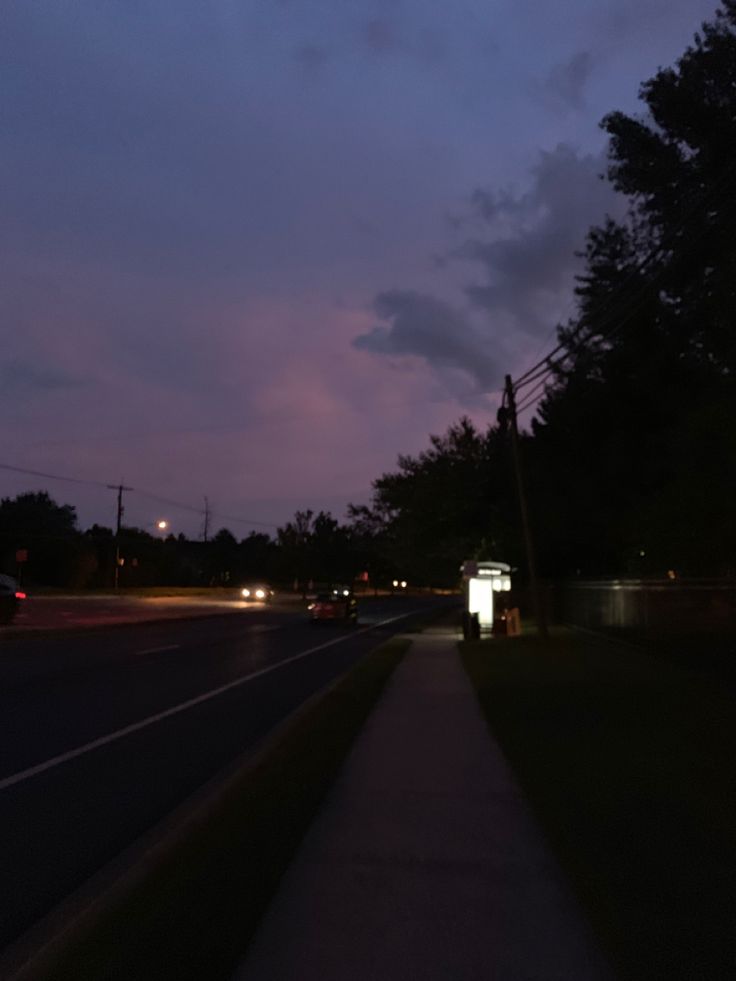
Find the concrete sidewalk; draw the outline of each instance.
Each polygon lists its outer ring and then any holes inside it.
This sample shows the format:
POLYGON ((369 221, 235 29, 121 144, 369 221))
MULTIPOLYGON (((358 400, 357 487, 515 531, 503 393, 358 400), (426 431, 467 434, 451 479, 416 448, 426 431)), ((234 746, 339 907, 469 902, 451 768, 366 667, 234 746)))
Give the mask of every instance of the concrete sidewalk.
POLYGON ((236 981, 433 981, 481 981, 601 981, 612 977, 530 815, 501 754, 489 734, 457 652, 457 633, 451 628, 437 628, 418 636, 376 707, 263 920, 236 981))

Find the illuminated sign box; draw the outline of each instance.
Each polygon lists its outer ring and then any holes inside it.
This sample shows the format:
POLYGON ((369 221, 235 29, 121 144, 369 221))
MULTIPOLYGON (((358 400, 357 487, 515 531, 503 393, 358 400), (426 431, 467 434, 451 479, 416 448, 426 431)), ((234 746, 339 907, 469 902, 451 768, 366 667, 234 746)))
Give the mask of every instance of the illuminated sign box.
POLYGON ((461 567, 464 585, 465 607, 468 613, 477 616, 481 631, 492 631, 494 620, 494 593, 508 592, 511 588, 511 568, 508 564, 492 561, 466 560, 461 567))

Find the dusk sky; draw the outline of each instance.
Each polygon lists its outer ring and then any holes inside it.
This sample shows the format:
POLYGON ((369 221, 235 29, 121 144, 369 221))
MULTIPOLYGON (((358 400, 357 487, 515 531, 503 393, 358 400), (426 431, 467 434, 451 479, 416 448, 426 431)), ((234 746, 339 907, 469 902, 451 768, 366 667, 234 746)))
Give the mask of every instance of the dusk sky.
MULTIPOLYGON (((124 483, 196 507, 209 496, 215 530, 225 524, 240 538, 256 525, 223 517, 284 524, 297 508, 328 509, 341 518, 348 502, 368 502, 371 480, 395 466, 398 453, 417 453, 463 413, 483 425, 493 421, 505 372, 517 375, 555 345, 554 325, 572 312, 573 279, 587 227, 624 206, 598 177, 605 169, 605 139, 598 122, 610 110, 636 111, 639 84, 681 55, 702 21, 714 17, 716 0, 454 0, 176 0, 4 0, 0 14, 0 172, 3 323, 1 463, 95 481, 124 483)), ((114 492, 0 471, 0 497, 43 488, 78 510, 81 525, 115 523, 114 492)), ((199 534, 201 518, 133 493, 127 495, 125 522, 151 530, 157 517, 170 519, 174 533, 199 534)))

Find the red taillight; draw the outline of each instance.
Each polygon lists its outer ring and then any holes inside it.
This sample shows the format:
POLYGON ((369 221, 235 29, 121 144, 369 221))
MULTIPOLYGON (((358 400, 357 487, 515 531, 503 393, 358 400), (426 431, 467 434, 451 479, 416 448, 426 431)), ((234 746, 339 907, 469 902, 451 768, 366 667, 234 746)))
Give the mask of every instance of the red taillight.
POLYGON ((16 591, 15 595, 16 599, 25 599, 27 598, 26 593, 20 591, 16 591))

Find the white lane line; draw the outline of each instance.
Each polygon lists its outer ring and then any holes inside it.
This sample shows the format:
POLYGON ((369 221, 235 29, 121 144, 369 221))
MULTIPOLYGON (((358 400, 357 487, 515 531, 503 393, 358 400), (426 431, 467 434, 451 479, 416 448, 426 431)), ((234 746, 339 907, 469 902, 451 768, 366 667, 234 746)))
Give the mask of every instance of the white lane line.
POLYGON ((8 788, 99 748, 214 698, 224 693, 324 649, 345 641, 365 632, 410 616, 419 611, 411 611, 404 614, 381 621, 364 628, 339 637, 290 657, 271 666, 241 677, 170 708, 106 735, 5 778, 0 781, 0 791, 8 788))
POLYGON ((135 652, 137 656, 141 656, 145 655, 158 653, 176 649, 179 649, 181 645, 179 644, 172 644, 169 645, 153 648, 135 652))

